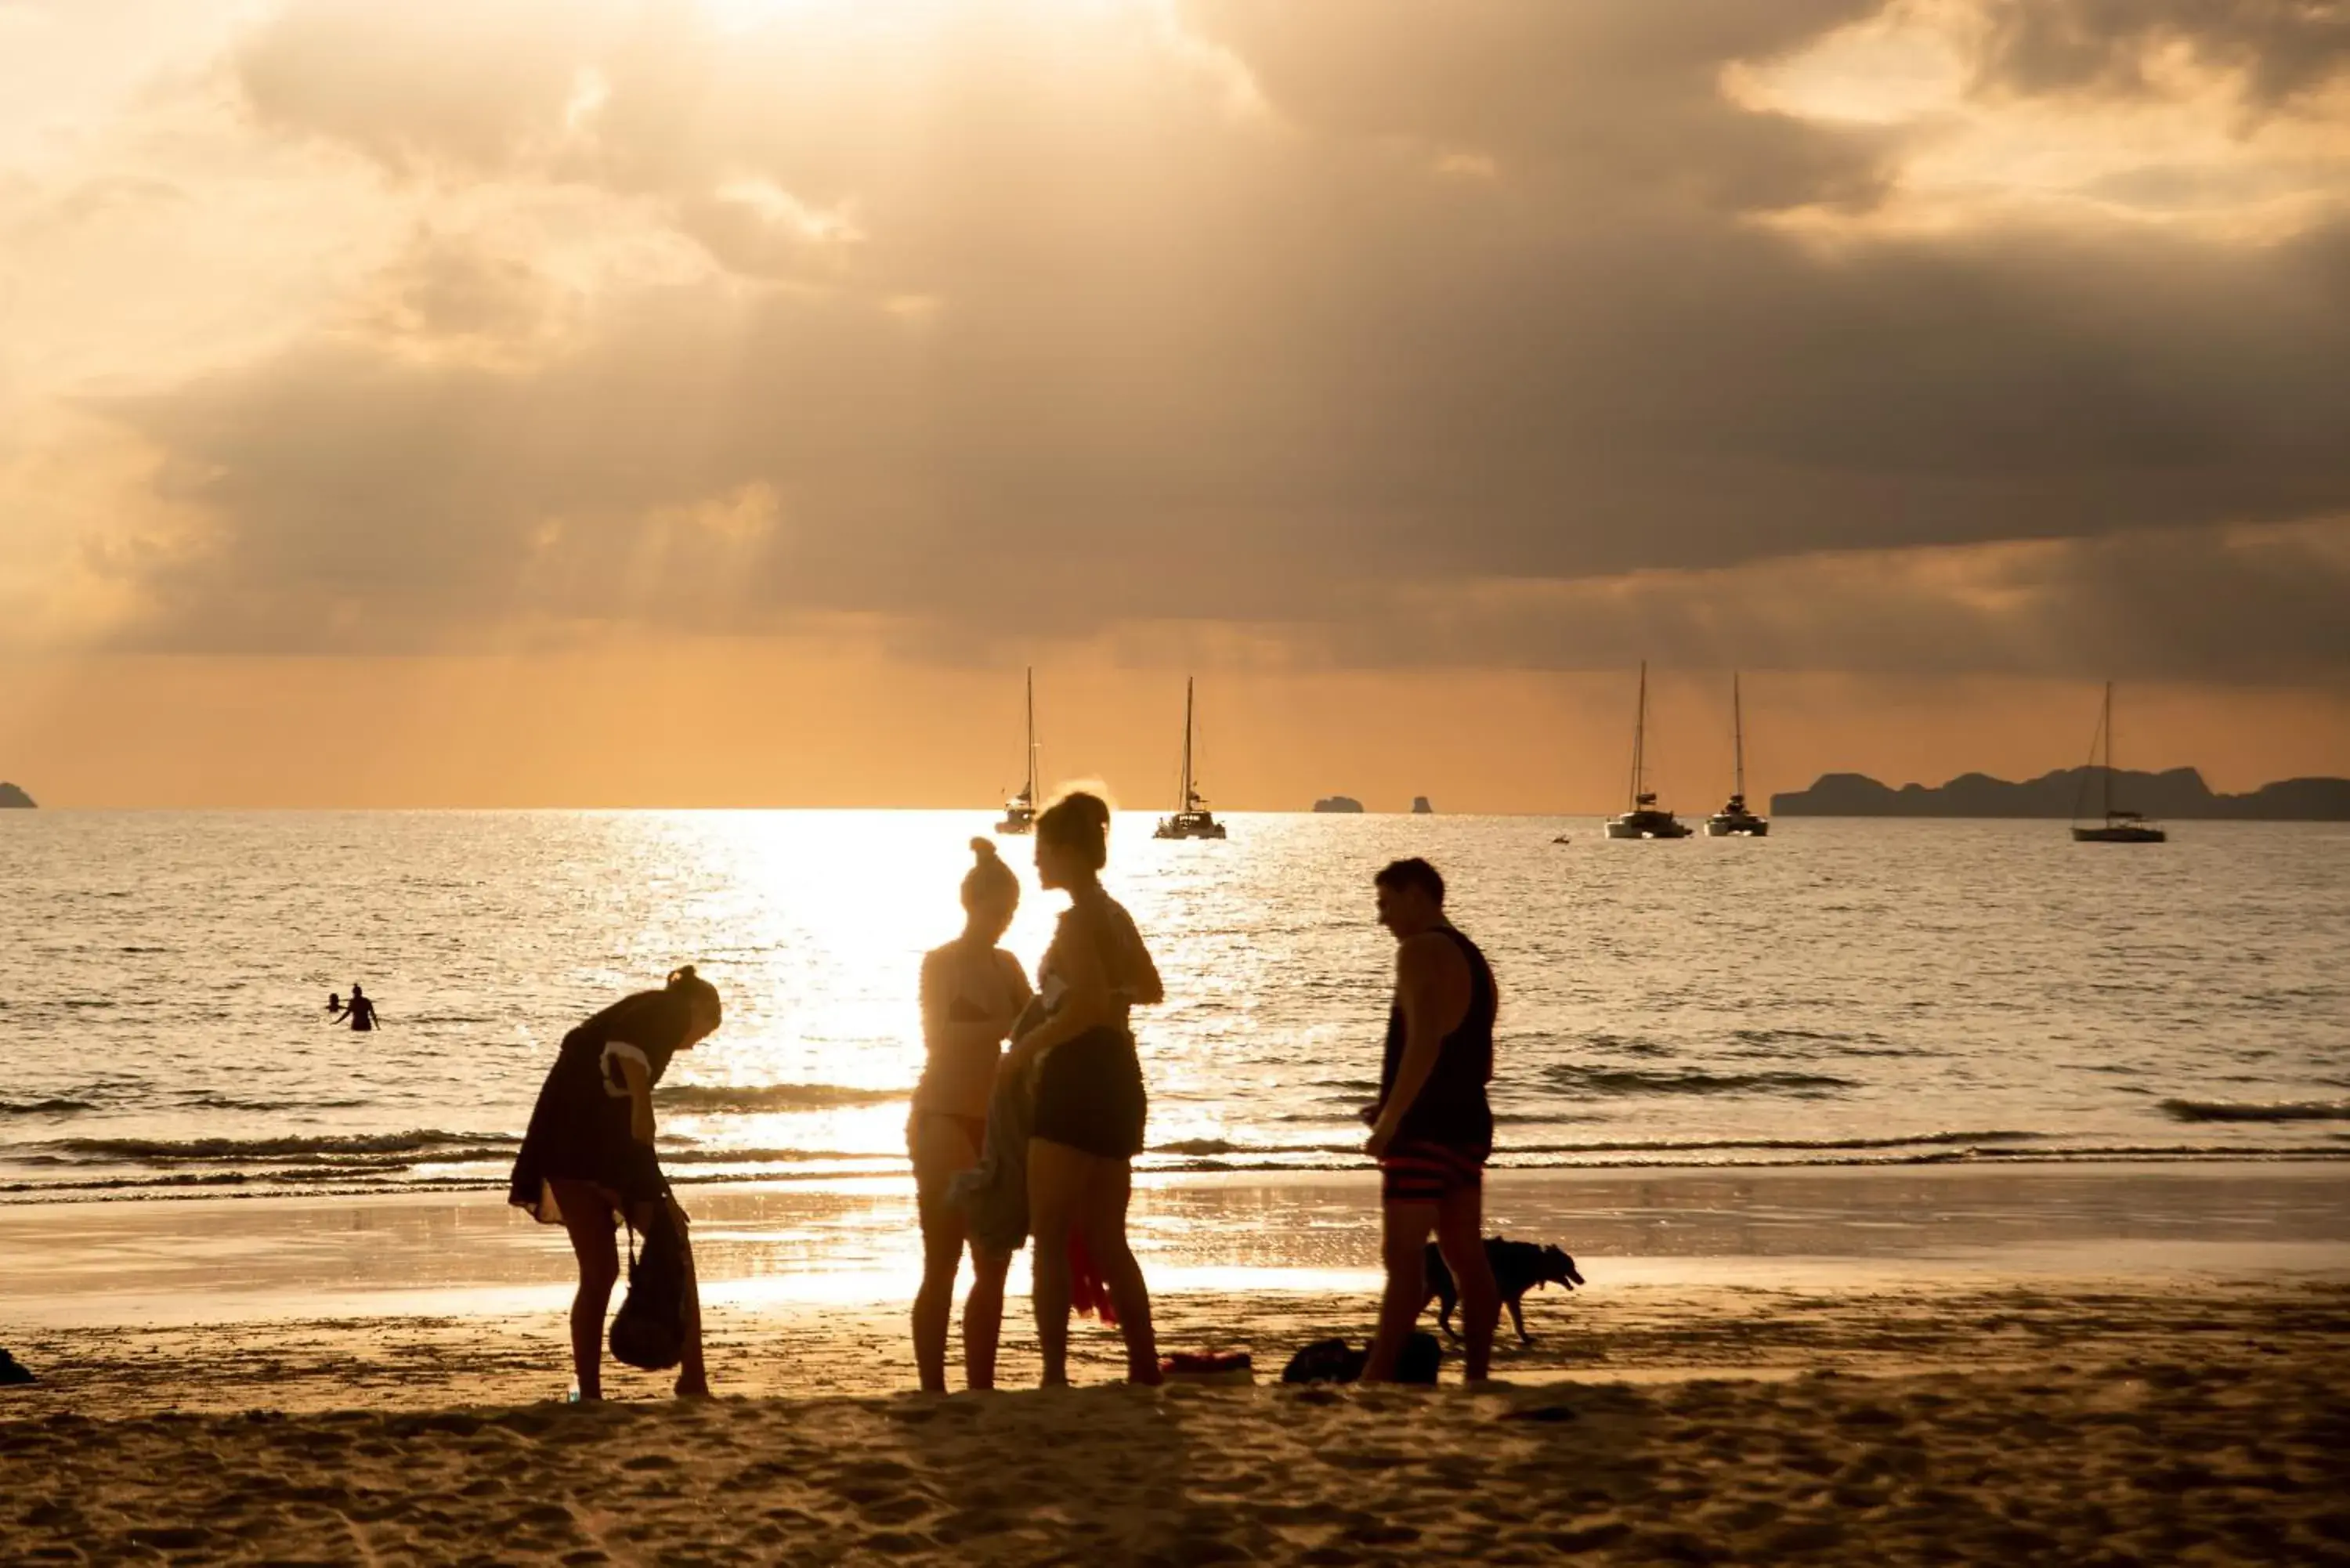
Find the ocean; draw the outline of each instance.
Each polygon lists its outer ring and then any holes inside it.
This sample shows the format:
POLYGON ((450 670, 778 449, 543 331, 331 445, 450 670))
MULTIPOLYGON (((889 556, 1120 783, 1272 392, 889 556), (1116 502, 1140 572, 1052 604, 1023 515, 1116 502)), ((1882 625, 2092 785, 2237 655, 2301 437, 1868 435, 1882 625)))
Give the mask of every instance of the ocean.
MULTIPOLYGON (((1456 921, 1487 950, 1503 991, 1494 1096, 1503 1167, 2350 1158, 2350 831, 2338 825, 2191 824, 2162 847, 2074 846, 2061 822, 1783 820, 1770 840, 1609 844, 1591 818, 1232 815, 1225 843, 1157 843, 1133 813, 1118 819, 1108 880, 1155 948, 1170 1000, 1139 1018, 1153 1170, 1336 1170, 1360 1166, 1357 1110, 1376 1086, 1393 942, 1372 920, 1369 874, 1393 856, 1425 854, 1449 877, 1456 921)), ((558 1039, 577 1019, 690 960, 723 989, 724 1028, 673 1068, 658 1098, 664 1163, 681 1184, 901 1173, 906 1094, 921 1064, 914 983, 922 950, 955 934, 966 845, 990 812, 120 814, 0 812, 0 1192, 99 1200, 186 1194, 498 1188, 558 1039), (330 1025, 322 1004, 358 981, 378 1002, 385 1027, 369 1035, 330 1025)), ((1035 890, 1024 840, 1001 841, 1031 888, 1008 942, 1033 967, 1061 900, 1035 890)))

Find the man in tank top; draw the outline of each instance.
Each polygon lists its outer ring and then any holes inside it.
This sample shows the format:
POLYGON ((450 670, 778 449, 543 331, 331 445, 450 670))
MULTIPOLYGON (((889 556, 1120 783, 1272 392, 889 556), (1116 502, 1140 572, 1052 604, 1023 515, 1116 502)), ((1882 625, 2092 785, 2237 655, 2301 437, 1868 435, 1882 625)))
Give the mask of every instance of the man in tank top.
POLYGON ((1431 1231, 1461 1293, 1466 1377, 1474 1382, 1487 1378, 1500 1302, 1482 1238, 1482 1177, 1493 1140, 1488 1096, 1498 995, 1492 971, 1480 950, 1444 918, 1444 880, 1426 859, 1411 858, 1389 864, 1374 877, 1379 922, 1398 939, 1397 982, 1382 1065, 1380 1101, 1365 1112, 1373 1126, 1366 1148, 1382 1171, 1383 1257, 1387 1278, 1378 1329, 1361 1377, 1367 1382, 1388 1380, 1426 1303, 1424 1253, 1431 1231))

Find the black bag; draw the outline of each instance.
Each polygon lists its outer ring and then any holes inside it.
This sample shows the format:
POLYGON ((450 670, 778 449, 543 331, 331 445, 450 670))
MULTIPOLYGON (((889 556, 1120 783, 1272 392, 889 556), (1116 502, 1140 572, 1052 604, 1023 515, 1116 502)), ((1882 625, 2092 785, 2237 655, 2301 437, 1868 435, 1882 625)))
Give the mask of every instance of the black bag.
MULTIPOLYGON (((1357 1380, 1368 1357, 1368 1348, 1354 1350, 1346 1340, 1336 1338, 1314 1343, 1297 1352, 1284 1370, 1281 1381, 1291 1384, 1334 1382, 1352 1383, 1357 1380)), ((1401 1383, 1434 1385, 1442 1355, 1441 1345, 1434 1335, 1415 1330, 1398 1358, 1397 1377, 1401 1383)))
POLYGON ((654 1372, 678 1366, 683 1351, 686 1272, 683 1241, 671 1205, 665 1199, 657 1205, 639 1253, 635 1242, 635 1229, 630 1225, 630 1254, 628 1293, 609 1329, 609 1347, 614 1357, 622 1364, 654 1372))

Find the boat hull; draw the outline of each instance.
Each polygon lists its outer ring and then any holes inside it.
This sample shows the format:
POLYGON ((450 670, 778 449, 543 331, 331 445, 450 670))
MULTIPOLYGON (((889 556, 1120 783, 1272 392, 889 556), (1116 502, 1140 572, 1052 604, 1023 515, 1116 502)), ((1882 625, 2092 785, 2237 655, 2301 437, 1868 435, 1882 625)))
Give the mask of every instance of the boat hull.
POLYGON ((993 830, 996 834, 1005 836, 1025 836, 1034 832, 1034 819, 1018 819, 1008 816, 993 826, 993 830))
POLYGON ((1607 837, 1617 840, 1656 840, 1685 838, 1691 836, 1693 830, 1666 811, 1641 811, 1627 814, 1610 819, 1606 826, 1607 837))
POLYGON ((1154 838, 1167 840, 1225 840, 1228 836, 1225 825, 1215 820, 1205 811, 1184 813, 1160 819, 1153 834, 1154 838))
POLYGON ((2167 832, 2163 829, 2141 826, 2116 825, 2098 827, 2073 827, 2072 836, 2075 843, 2137 844, 2158 844, 2167 842, 2167 832))
POLYGON ((1706 835, 1711 837, 1733 837, 1737 836, 1762 837, 1768 836, 1770 825, 1767 819, 1752 817, 1738 818, 1718 815, 1708 819, 1705 829, 1706 835))

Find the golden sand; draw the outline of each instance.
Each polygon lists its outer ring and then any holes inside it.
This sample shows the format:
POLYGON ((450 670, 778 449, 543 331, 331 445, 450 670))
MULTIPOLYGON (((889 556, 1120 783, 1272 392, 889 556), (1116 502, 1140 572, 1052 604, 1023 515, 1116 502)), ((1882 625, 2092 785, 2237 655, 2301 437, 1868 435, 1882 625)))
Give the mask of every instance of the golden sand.
MULTIPOLYGON (((1505 1386, 1487 1391, 1086 1387, 940 1399, 882 1392, 903 1364, 894 1314, 720 1314, 712 1324, 712 1377, 736 1397, 687 1404, 654 1398, 651 1377, 613 1378, 613 1405, 573 1407, 543 1397, 563 1381, 559 1325, 546 1316, 37 1334, 16 1346, 46 1382, 0 1393, 0 1558, 10 1561, 733 1563, 738 1562, 1523 1562, 1995 1561, 2004 1563, 2350 1562, 2350 1287, 2274 1284, 1649 1293, 1624 1301, 1534 1299, 1537 1345, 1504 1356, 1505 1386)), ((1169 1344, 1253 1343, 1273 1375, 1282 1348, 1343 1324, 1295 1297, 1170 1297, 1163 1313, 1169 1344)), ((1108 1378, 1115 1336, 1082 1333, 1079 1377, 1108 1378)), ((1018 1337, 1007 1345, 1007 1378, 1033 1375, 1034 1358, 1018 1337)))

